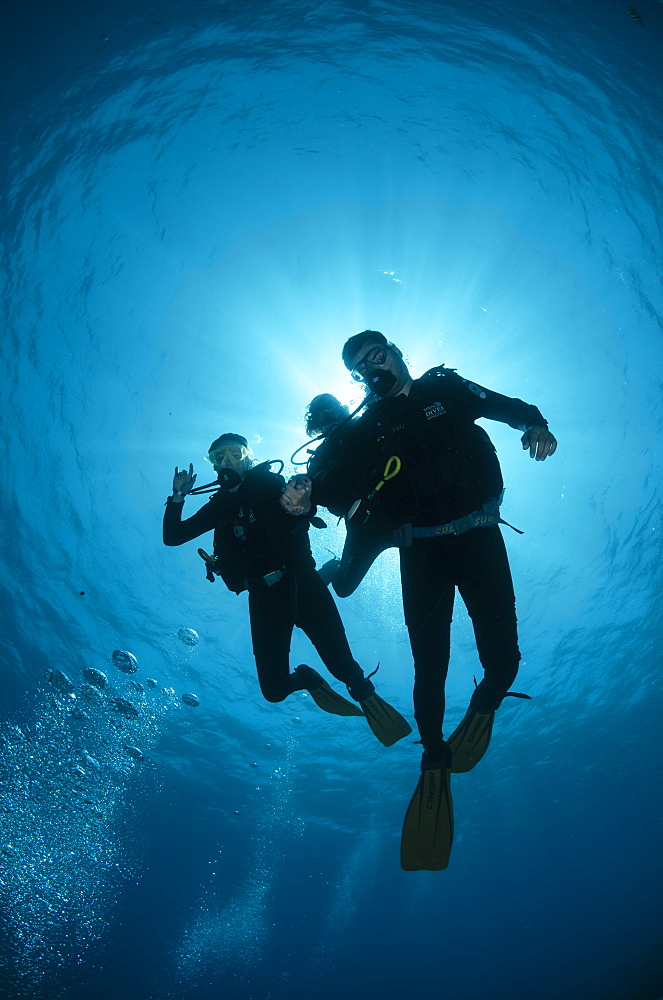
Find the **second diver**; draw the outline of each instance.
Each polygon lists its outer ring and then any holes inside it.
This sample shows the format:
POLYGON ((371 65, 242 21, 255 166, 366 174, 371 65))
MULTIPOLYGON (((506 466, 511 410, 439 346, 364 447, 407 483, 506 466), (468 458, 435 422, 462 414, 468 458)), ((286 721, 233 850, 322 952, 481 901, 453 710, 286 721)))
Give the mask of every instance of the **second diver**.
POLYGON ((286 480, 272 470, 270 461, 255 465, 246 437, 225 432, 210 445, 209 460, 217 474, 218 488, 204 506, 187 519, 182 520, 183 500, 194 488, 196 477, 191 464, 188 471, 175 468, 172 494, 166 501, 163 523, 163 540, 168 547, 182 544, 214 530, 214 555, 198 550, 206 561, 209 580, 219 574, 229 589, 237 594, 248 591, 251 638, 260 687, 265 700, 278 703, 295 691, 306 690, 321 709, 332 714, 344 716, 364 716, 377 739, 388 747, 412 732, 408 722, 376 693, 374 687, 352 655, 341 619, 333 599, 316 570, 307 532, 316 512, 310 502, 310 487, 300 489, 301 502, 293 512, 285 512, 279 502, 286 480), (316 670, 302 663, 291 673, 289 658, 292 633, 295 625, 304 631, 331 675, 346 686, 352 702, 338 694, 316 670))

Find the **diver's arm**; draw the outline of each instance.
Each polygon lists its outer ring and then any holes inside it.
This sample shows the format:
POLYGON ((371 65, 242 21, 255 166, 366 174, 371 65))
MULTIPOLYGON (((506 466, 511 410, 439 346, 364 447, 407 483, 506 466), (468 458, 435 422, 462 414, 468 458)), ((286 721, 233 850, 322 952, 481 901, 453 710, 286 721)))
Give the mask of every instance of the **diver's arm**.
POLYGON ((443 379, 444 393, 472 420, 483 418, 497 420, 523 432, 521 439, 523 450, 529 450, 531 458, 541 461, 554 454, 557 448, 557 442, 553 434, 549 431, 547 422, 537 407, 518 398, 508 397, 478 385, 463 378, 454 371, 442 368, 435 371, 436 376, 443 379))
POLYGON ((471 384, 473 392, 478 389, 480 402, 485 404, 480 415, 485 417, 503 422, 516 429, 524 432, 521 438, 523 450, 529 449, 531 458, 543 461, 557 450, 557 440, 548 428, 548 423, 536 406, 529 404, 518 398, 507 397, 471 384))
POLYGON ((178 546, 197 537, 217 527, 233 513, 227 507, 234 502, 227 494, 215 494, 205 505, 192 516, 182 521, 183 502, 184 498, 178 499, 170 496, 166 502, 163 521, 163 541, 166 546, 178 546))
POLYGON ((475 419, 484 418, 496 420, 507 424, 517 430, 524 432, 529 428, 534 426, 547 427, 547 422, 537 407, 517 398, 506 396, 483 387, 455 375, 455 393, 465 409, 470 411, 475 419))
POLYGON ((497 420, 524 432, 521 438, 523 450, 529 449, 531 458, 542 461, 556 452, 557 442, 553 434, 549 431, 547 422, 537 407, 520 399, 505 396, 472 384, 468 382, 468 390, 477 396, 479 407, 479 416, 497 420))
MULTIPOLYGON (((522 432, 533 426, 547 426, 547 422, 538 408, 519 399, 506 396, 465 379, 453 370, 440 368, 431 371, 440 379, 439 387, 443 400, 446 396, 455 410, 472 420, 483 418, 492 419, 505 423, 522 432)), ((428 385, 428 373, 426 377, 416 381, 428 385)))
POLYGON ((556 438, 549 430, 547 422, 537 407, 520 399, 505 396, 472 384, 468 382, 468 390, 478 398, 480 416, 506 423, 513 428, 524 432, 521 438, 523 450, 529 449, 531 458, 541 461, 555 453, 557 446, 556 438))

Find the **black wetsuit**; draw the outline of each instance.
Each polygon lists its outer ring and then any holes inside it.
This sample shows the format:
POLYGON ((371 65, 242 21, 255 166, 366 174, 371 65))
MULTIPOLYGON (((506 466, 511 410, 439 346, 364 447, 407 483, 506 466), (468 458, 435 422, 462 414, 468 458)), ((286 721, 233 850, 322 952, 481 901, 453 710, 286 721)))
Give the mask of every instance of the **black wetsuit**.
POLYGON ((357 685, 363 678, 363 672, 352 656, 341 619, 332 597, 316 571, 308 537, 309 517, 289 515, 283 511, 278 502, 284 480, 261 465, 248 472, 236 492, 220 490, 190 518, 181 520, 183 503, 167 500, 163 523, 163 538, 166 545, 179 545, 214 529, 214 552, 221 575, 229 588, 237 593, 248 590, 252 641, 261 691, 268 701, 279 702, 298 688, 289 668, 290 643, 294 625, 300 627, 310 639, 328 670, 345 685, 357 685))
MULTIPOLYGON (((409 394, 373 401, 362 416, 326 440, 309 462, 314 500, 339 515, 347 513, 357 499, 363 500, 356 514, 365 514, 368 533, 372 523, 387 531, 409 523, 415 530, 440 526, 480 510, 486 501, 502 497, 503 481, 495 449, 486 432, 473 421, 482 417, 501 421, 519 430, 548 425, 536 407, 477 386, 442 366, 413 381, 409 394), (401 459, 401 470, 374 492, 392 455, 401 459)), ((514 593, 506 551, 498 525, 432 537, 414 537, 410 545, 400 548, 403 604, 415 665, 414 710, 425 750, 438 753, 444 713, 444 688, 449 662, 450 630, 456 586, 472 619, 478 652, 485 674, 472 702, 483 712, 497 707, 517 674, 519 659, 514 593)))

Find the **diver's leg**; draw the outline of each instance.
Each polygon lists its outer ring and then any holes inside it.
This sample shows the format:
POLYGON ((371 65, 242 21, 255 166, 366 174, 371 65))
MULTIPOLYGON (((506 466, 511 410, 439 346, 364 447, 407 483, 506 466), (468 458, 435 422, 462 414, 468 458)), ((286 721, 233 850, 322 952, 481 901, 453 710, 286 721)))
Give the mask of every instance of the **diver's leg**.
POLYGON ((445 704, 445 683, 448 670, 450 649, 450 633, 455 591, 452 547, 447 543, 455 539, 414 540, 411 547, 400 549, 403 606, 414 662, 414 713, 425 752, 432 758, 437 759, 445 756, 442 733, 445 704))
POLYGON ((518 643, 514 590, 505 545, 498 526, 474 529, 456 539, 461 556, 459 560, 459 590, 472 620, 479 657, 485 675, 472 698, 472 706, 482 712, 491 712, 497 709, 517 675, 520 658, 518 643))
MULTIPOLYGON (((345 684, 351 697, 360 704, 361 710, 357 709, 358 715, 363 713, 370 728, 383 745, 390 746, 411 733, 410 725, 397 710, 378 695, 371 681, 365 677, 359 664, 353 659, 341 619, 333 599, 317 574, 301 571, 298 580, 297 625, 302 628, 311 640, 325 665, 332 675, 345 684)), ((339 697, 329 689, 324 697, 339 697)), ((348 714, 343 704, 338 714, 348 714)), ((315 691, 311 690, 312 696, 316 698, 315 691)), ((297 668, 296 675, 303 669, 297 668)))
POLYGON ((382 531, 372 531, 366 528, 359 529, 351 519, 346 525, 346 537, 340 563, 332 579, 332 587, 338 596, 344 598, 350 596, 358 587, 363 580, 377 558, 392 542, 388 532, 382 531))
POLYGON ((451 751, 444 739, 442 730, 445 705, 445 684, 449 661, 451 624, 455 590, 453 570, 453 549, 446 538, 414 540, 411 547, 400 550, 403 603, 414 661, 414 711, 423 747, 421 774, 405 816, 401 841, 401 867, 405 870, 441 870, 447 867, 453 840, 454 824, 450 781, 451 751))
POLYGON ((249 611, 253 649, 261 692, 267 701, 276 702, 284 700, 295 688, 289 665, 290 647, 295 614, 295 579, 289 572, 278 582, 271 587, 261 584, 249 589, 249 611))
POLYGON ((360 686, 364 678, 363 671, 352 655, 341 618, 333 598, 317 572, 310 570, 299 571, 297 578, 297 604, 295 624, 304 631, 313 644, 324 665, 334 677, 350 688, 360 686))

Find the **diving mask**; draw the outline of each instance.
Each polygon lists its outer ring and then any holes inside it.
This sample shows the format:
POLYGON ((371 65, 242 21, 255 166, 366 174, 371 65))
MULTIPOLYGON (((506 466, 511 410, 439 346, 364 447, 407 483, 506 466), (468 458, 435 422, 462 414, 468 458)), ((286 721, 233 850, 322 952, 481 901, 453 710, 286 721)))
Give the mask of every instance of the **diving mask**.
POLYGON ((377 346, 372 348, 367 353, 354 367, 350 373, 352 379, 358 382, 366 381, 370 375, 373 368, 378 368, 384 365, 387 360, 389 350, 389 346, 377 346))
POLYGON ((249 457, 249 449, 245 446, 238 443, 214 449, 208 453, 208 460, 214 467, 222 467, 224 460, 227 460, 233 463, 239 463, 249 457))

